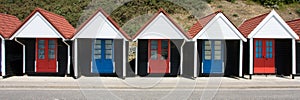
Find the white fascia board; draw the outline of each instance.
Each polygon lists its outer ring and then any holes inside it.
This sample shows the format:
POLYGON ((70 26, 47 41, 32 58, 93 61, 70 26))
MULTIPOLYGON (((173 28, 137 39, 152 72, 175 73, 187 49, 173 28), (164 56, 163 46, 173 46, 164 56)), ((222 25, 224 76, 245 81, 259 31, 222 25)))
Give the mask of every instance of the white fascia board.
POLYGON ((186 41, 190 41, 189 40, 174 24, 162 13, 160 13, 153 21, 144 28, 133 41, 136 41, 138 39, 185 39, 186 41), (172 31, 174 32, 171 32, 172 31))
MULTIPOLYGON (((229 19, 226 18, 224 14, 220 13, 219 13, 209 22, 208 23, 208 24, 204 26, 205 27, 201 30, 199 32, 193 39, 193 41, 196 41, 198 39, 214 39, 229 40, 236 40, 237 38, 228 37, 224 38, 213 38, 215 37, 209 38, 202 38, 203 34, 204 36, 205 34, 206 33, 208 29, 212 28, 212 25, 216 23, 220 18, 225 24, 226 27, 227 25, 230 29, 228 30, 231 30, 234 34, 237 37, 241 40, 244 40, 242 41, 247 42, 247 40, 240 32, 229 20, 229 19)), ((223 34, 223 32, 220 33, 223 34)), ((222 24, 221 26, 223 26, 222 24)))
MULTIPOLYGON (((255 37, 255 35, 257 35, 262 28, 262 27, 266 25, 269 20, 274 17, 276 21, 278 21, 281 26, 288 32, 290 36, 289 38, 298 39, 300 38, 298 36, 289 26, 278 14, 275 10, 272 10, 259 24, 248 36, 248 38, 261 38, 259 37, 255 37)), ((260 37, 263 38, 275 38, 273 37, 260 37)), ((279 38, 281 37, 276 37, 279 38)), ((286 38, 285 36, 284 38, 286 38)))
POLYGON ((125 39, 127 41, 129 40, 125 37, 123 35, 106 17, 99 11, 98 12, 86 25, 82 27, 72 39, 73 41, 76 38, 95 38, 112 39, 125 39))
POLYGON ((15 38, 63 38, 61 39, 65 40, 63 36, 45 19, 39 12, 36 12, 26 23, 22 25, 10 39, 11 40, 15 38))

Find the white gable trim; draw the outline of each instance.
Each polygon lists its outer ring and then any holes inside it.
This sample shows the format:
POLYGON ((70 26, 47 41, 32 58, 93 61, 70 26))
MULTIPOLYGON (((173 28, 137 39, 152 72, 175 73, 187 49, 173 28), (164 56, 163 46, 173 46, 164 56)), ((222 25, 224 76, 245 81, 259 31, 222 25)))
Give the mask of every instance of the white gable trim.
MULTIPOLYGON (((248 38, 259 38, 261 37, 256 37, 254 36, 258 34, 256 33, 260 33, 259 32, 263 27, 264 26, 266 25, 268 21, 274 17, 276 21, 278 21, 283 28, 288 32, 290 36, 288 38, 299 39, 298 35, 294 32, 282 18, 277 14, 275 10, 272 10, 259 24, 248 36, 248 38)), ((269 35, 270 38, 286 38, 288 37, 272 37, 272 35, 269 35)), ((263 38, 265 38, 264 36, 263 38)))
POLYGON ((133 41, 136 41, 138 39, 183 39, 188 40, 188 38, 171 22, 172 21, 168 19, 166 15, 161 12, 158 16, 139 33, 133 41), (151 30, 149 29, 154 28, 157 26, 152 26, 160 22, 157 20, 162 20, 166 22, 165 25, 168 25, 165 27, 162 27, 157 28, 157 30, 151 30), (162 31, 167 31, 162 29, 166 29, 166 27, 169 27, 170 27, 170 30, 174 30, 172 31, 176 33, 164 32, 162 31))
POLYGON ((2 40, 6 40, 1 36, 3 35, 0 35, 0 39, 2 40))
MULTIPOLYGON (((26 23, 22 25, 10 39, 11 41, 14 38, 62 38, 64 41, 64 38, 50 23, 46 20, 44 16, 43 16, 38 12, 36 12, 26 23), (48 27, 46 28, 52 31, 46 34, 40 35, 40 33, 38 33, 24 32, 26 28, 32 24, 36 18, 39 18, 43 21, 38 23, 45 23, 48 27)), ((35 30, 40 30, 38 29, 42 27, 37 27, 31 30, 37 31, 35 30)))
POLYGON ((81 28, 78 32, 72 39, 73 41, 76 38, 95 38, 112 39, 125 39, 127 41, 129 40, 113 25, 102 12, 98 11, 96 15, 94 16, 93 17, 88 23, 87 21, 87 24, 81 28), (96 27, 92 25, 98 24, 99 26, 98 28, 94 30, 89 30, 91 31, 96 31, 91 33, 95 33, 93 34, 90 33, 92 32, 84 32, 87 31, 90 29, 88 28, 96 27), (107 31, 111 31, 115 33, 117 34, 112 34, 111 32, 109 33, 103 32, 105 27, 104 26, 105 24, 109 26, 110 27, 106 27, 110 29, 107 31), (100 23, 95 22, 98 20, 102 20, 102 22, 100 23), (104 34, 107 36, 102 36, 99 34, 104 34))
MULTIPOLYGON (((193 42, 194 41, 198 39, 221 39, 228 40, 232 39, 234 40, 239 39, 244 41, 245 43, 247 40, 234 25, 228 20, 224 14, 220 13, 218 13, 210 22, 209 21, 207 25, 205 25, 205 27, 193 38, 193 42), (229 27, 232 32, 234 32, 234 36, 233 34, 234 37, 225 36, 221 38, 209 36, 202 36, 207 34, 204 34, 208 31, 206 30, 213 28, 212 25, 217 22, 220 18, 223 22, 224 20, 225 25, 229 27), (204 37, 206 38, 203 38, 204 37)), ((218 34, 220 34, 221 35, 225 33, 223 32, 222 32, 218 34)))

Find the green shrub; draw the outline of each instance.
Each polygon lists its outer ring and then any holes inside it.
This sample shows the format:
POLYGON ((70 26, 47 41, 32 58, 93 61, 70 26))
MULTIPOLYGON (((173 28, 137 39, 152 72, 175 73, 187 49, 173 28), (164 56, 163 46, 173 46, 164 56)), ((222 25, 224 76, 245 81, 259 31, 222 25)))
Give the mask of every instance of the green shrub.
POLYGON ((214 0, 206 0, 207 3, 210 3, 214 0))
POLYGON ((296 8, 296 13, 300 15, 300 8, 298 8, 297 10, 296 8))
POLYGON ((279 6, 279 5, 288 4, 299 2, 298 0, 253 0, 253 1, 261 3, 263 6, 270 7, 274 8, 275 6, 275 8, 279 6))
POLYGON ((236 0, 226 0, 232 3, 235 3, 236 0))
POLYGON ((218 5, 217 8, 222 8, 223 6, 222 5, 218 5))
POLYGON ((238 14, 234 14, 231 16, 235 17, 239 17, 238 14))

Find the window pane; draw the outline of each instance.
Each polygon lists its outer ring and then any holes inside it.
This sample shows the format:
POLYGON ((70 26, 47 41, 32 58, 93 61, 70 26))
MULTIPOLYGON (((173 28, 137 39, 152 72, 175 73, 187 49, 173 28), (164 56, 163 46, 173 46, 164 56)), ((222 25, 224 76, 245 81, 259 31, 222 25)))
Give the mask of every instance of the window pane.
POLYGON ((101 40, 95 40, 95 44, 100 45, 101 45, 101 40))
POLYGON ((208 49, 210 52, 211 48, 210 46, 205 46, 205 50, 207 51, 208 49))
POLYGON ((105 45, 105 49, 112 49, 112 45, 110 43, 109 45, 105 45))
POLYGON ((157 58, 157 50, 151 50, 151 59, 156 60, 157 58))
POLYGON ((45 59, 45 49, 44 51, 45 47, 45 40, 38 40, 38 58, 41 59, 45 59))
POLYGON ((101 50, 94 50, 94 54, 101 54, 101 50))
POLYGON ((157 43, 158 45, 157 41, 158 40, 151 40, 151 50, 157 50, 157 43))
POLYGON ((215 46, 221 46, 221 41, 215 41, 215 46))
POLYGON ((44 52, 45 54, 44 49, 39 49, 38 52, 38 58, 40 59, 44 59, 45 57, 44 52))
POLYGON ((101 49, 101 45, 95 45, 94 49, 97 50, 97 49, 101 49))
POLYGON ((111 55, 112 54, 112 50, 105 50, 106 55, 111 55))
POLYGON ((215 55, 214 53, 214 59, 216 60, 220 60, 221 58, 221 51, 214 51, 215 55))
POLYGON ((48 58, 50 59, 54 59, 55 57, 55 51, 52 49, 48 51, 48 58))
POLYGON ((38 43, 38 48, 45 48, 44 43, 45 45, 45 41, 43 40, 39 40, 38 43))
POLYGON ((168 40, 162 40, 161 45, 162 45, 161 49, 162 47, 161 55, 162 55, 161 59, 164 60, 168 59, 168 40))
POLYGON ((210 46, 211 45, 210 41, 205 41, 205 46, 210 46))
POLYGON ((205 58, 206 60, 210 60, 211 58, 211 51, 205 51, 205 58))
POLYGON ((106 55, 106 59, 112 59, 112 55, 106 55))
POLYGON ((105 44, 111 45, 112 44, 112 40, 105 40, 105 44))
POLYGON ((55 59, 55 40, 48 40, 48 58, 51 59, 55 59))
POLYGON ((101 55, 94 55, 94 59, 101 59, 101 55))
POLYGON ((102 51, 101 48, 103 47, 101 46, 102 42, 101 44, 102 40, 95 40, 94 43, 94 59, 101 59, 102 58, 101 56, 102 52, 101 54, 102 51))

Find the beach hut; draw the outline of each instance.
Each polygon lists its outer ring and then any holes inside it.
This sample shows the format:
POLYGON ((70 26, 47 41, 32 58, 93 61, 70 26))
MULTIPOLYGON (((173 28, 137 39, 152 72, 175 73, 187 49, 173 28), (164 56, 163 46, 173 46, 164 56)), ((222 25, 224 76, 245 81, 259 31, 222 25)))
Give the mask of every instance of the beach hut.
POLYGON ((124 32, 112 18, 100 8, 85 22, 80 26, 72 40, 74 40, 74 46, 73 44, 74 52, 74 72, 76 78, 82 75, 88 76, 91 75, 117 75, 120 77, 125 78, 126 74, 126 65, 128 68, 128 52, 129 42, 128 42, 131 38, 124 32))
POLYGON ((296 69, 295 71, 296 65, 296 39, 299 39, 298 35, 294 32, 282 18, 277 14, 275 10, 272 10, 271 12, 264 14, 258 16, 247 20, 242 23, 239 29, 249 40, 249 55, 249 68, 250 80, 253 74, 268 74, 287 75, 291 75, 289 74, 295 75, 296 69))
POLYGON ((243 65, 242 67, 243 59, 243 43, 247 41, 247 40, 229 19, 220 11, 218 11, 199 19, 194 25, 193 25, 189 31, 189 33, 193 38, 195 48, 194 49, 194 55, 198 55, 194 57, 195 69, 200 76, 207 75, 217 75, 234 76, 238 76, 243 77, 242 71, 243 65))
POLYGON ((0 60, 1 58, 0 71, 2 76, 6 76, 8 71, 9 72, 13 71, 9 69, 14 68, 20 67, 18 66, 14 66, 14 64, 13 63, 19 60, 18 53, 15 53, 15 51, 18 51, 14 49, 6 51, 5 49, 8 48, 12 48, 16 46, 10 44, 13 44, 13 41, 10 41, 9 39, 18 26, 21 24, 21 21, 16 17, 15 16, 6 14, 0 13, 0 35, 1 40, 0 45, 1 43, 0 49, 1 53, 0 60), (7 70, 6 66, 10 66, 8 68, 9 70, 7 70))
POLYGON ((135 74, 142 76, 153 75, 176 76, 182 73, 182 67, 194 67, 192 66, 183 66, 183 47, 186 41, 188 41, 190 37, 179 27, 163 9, 161 9, 134 35, 133 40, 137 42, 136 54, 135 65, 135 74))
MULTIPOLYGON (((295 71, 297 72, 294 72, 293 79, 295 75, 298 76, 300 75, 300 43, 299 39, 297 39, 296 48, 296 69, 295 71)), ((300 36, 300 19, 294 19, 296 20, 287 21, 287 23, 294 31, 294 33, 295 31, 297 35, 300 36)))
POLYGON ((44 10, 40 8, 36 8, 24 21, 16 30, 10 39, 15 41, 21 45, 22 54, 23 60, 22 64, 23 66, 23 73, 30 75, 58 75, 62 76, 70 73, 71 56, 70 53, 71 42, 67 41, 72 37, 75 32, 75 30, 72 26, 64 17, 48 11, 44 10))

